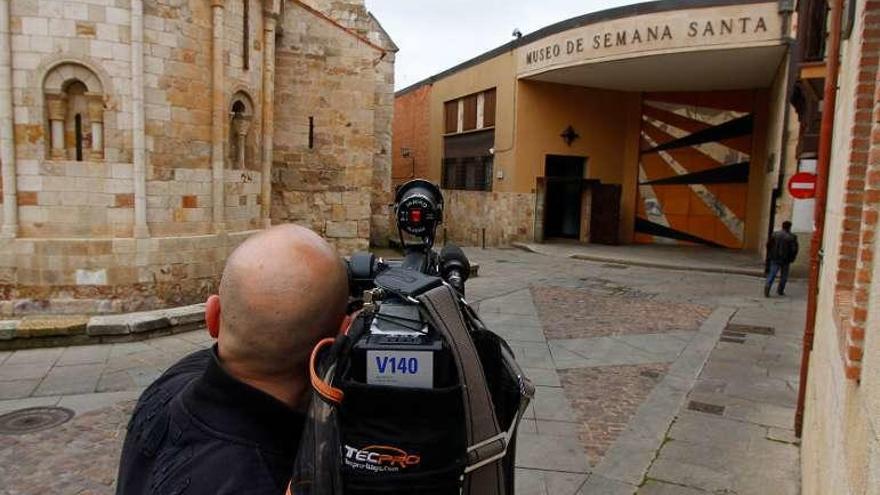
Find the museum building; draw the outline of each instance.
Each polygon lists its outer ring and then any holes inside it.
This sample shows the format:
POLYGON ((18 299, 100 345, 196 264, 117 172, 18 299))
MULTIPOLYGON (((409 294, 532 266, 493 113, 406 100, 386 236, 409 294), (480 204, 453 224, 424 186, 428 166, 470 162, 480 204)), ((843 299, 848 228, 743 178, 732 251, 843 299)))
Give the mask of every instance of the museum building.
POLYGON ((795 159, 786 151, 792 112, 787 102, 793 13, 791 2, 708 0, 662 0, 587 14, 545 27, 397 92, 393 130, 393 180, 398 183, 412 176, 426 176, 442 184, 447 198, 445 224, 447 238, 460 243, 498 245, 560 238, 589 243, 651 243, 694 244, 759 251, 785 200, 780 181, 795 159))

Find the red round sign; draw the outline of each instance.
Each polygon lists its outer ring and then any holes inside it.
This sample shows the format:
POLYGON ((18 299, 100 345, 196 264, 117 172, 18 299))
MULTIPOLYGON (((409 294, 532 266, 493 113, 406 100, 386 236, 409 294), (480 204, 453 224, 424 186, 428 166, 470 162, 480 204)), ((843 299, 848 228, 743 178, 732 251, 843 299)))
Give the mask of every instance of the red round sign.
POLYGON ((800 172, 793 175, 788 182, 788 189, 792 197, 799 199, 807 199, 815 197, 816 183, 817 178, 815 174, 807 172, 800 172))

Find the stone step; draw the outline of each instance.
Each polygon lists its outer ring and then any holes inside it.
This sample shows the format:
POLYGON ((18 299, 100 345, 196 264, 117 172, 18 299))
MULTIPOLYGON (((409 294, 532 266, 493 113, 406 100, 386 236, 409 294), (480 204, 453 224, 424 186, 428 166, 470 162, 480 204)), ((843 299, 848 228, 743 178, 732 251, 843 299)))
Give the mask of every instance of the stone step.
POLYGON ((0 321, 0 350, 116 342, 139 340, 156 336, 182 332, 204 327, 204 303, 186 306, 133 313, 91 316, 79 315, 42 315, 26 316, 21 319, 0 321))

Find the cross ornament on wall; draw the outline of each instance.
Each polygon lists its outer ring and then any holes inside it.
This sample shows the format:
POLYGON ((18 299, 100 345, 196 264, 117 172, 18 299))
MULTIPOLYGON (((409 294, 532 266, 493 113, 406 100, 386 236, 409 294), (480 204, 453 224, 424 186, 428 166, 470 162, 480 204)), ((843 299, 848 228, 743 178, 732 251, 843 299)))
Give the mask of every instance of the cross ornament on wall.
POLYGON ((560 135, 569 147, 576 139, 578 139, 580 136, 570 124, 560 135))

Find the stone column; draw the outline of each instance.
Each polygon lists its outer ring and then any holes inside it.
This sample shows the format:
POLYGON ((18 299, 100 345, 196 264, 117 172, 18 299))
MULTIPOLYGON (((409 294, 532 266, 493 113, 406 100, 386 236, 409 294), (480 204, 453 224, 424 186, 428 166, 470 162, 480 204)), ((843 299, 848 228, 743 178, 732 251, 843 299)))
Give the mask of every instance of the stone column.
POLYGON ((50 137, 51 147, 49 155, 51 159, 62 160, 66 158, 64 137, 65 102, 61 96, 47 99, 47 108, 50 125, 50 137))
POLYGON ((89 118, 91 125, 91 132, 92 136, 91 149, 91 155, 93 159, 103 159, 103 116, 104 114, 103 101, 101 97, 93 97, 89 100, 88 107, 89 118))
POLYGON ((232 121, 235 128, 237 143, 237 148, 236 167, 239 169, 245 169, 246 161, 247 134, 250 128, 250 118, 246 116, 240 115, 232 121))
POLYGON ((134 204, 134 238, 146 238, 150 236, 147 224, 146 207, 146 161, 145 138, 144 100, 143 25, 143 0, 131 0, 131 60, 132 124, 132 149, 134 204))
POLYGON ((3 222, 0 236, 13 239, 17 234, 18 222, 16 158, 15 153, 12 90, 10 15, 10 0, 0 0, 0 173, 2 175, 3 213, 3 222))
POLYGON ((277 9, 273 2, 268 2, 264 17, 264 40, 263 44, 264 50, 262 81, 262 143, 261 192, 261 218, 265 228, 271 226, 271 179, 273 156, 274 108, 275 47, 276 28, 277 18, 277 9))
POLYGON ((213 229, 215 233, 221 233, 225 231, 224 218, 224 127, 226 117, 224 89, 223 33, 224 27, 224 7, 223 0, 211 0, 213 18, 212 69, 212 184, 213 214, 213 229))

